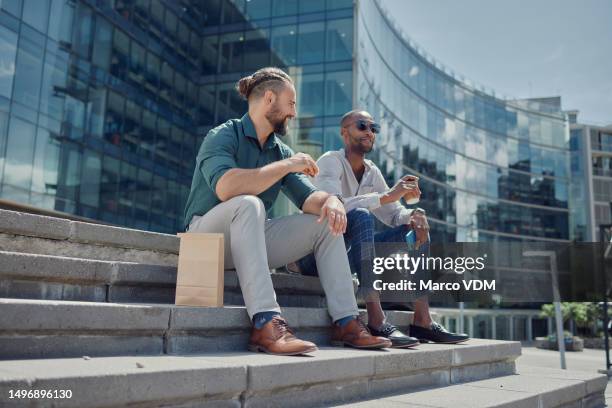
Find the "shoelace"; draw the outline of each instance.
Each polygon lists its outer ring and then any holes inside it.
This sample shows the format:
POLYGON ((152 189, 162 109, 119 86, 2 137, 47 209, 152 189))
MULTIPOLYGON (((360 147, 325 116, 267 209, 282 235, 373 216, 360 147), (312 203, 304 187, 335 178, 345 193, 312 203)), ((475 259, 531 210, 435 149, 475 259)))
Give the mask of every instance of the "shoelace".
POLYGON ((435 322, 433 322, 431 328, 432 331, 437 332, 446 333, 447 331, 444 327, 439 324, 435 322))
POLYGON ((278 339, 282 337, 286 334, 289 334, 290 336, 294 336, 294 333, 285 320, 281 318, 276 317, 272 319, 272 323, 275 328, 276 328, 275 339, 278 339))
POLYGON ((399 329, 395 326, 394 325, 387 323, 385 323, 381 328, 379 331, 386 336, 389 336, 399 329))
POLYGON ((360 333, 361 334, 370 334, 370 332, 365 324, 361 319, 360 317, 357 317, 357 321, 360 333))

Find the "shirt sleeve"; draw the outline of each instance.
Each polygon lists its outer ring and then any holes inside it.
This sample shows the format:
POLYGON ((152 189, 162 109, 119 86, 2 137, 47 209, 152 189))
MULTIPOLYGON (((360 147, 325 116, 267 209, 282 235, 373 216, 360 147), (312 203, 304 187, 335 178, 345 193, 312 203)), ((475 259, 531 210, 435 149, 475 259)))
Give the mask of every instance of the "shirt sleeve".
MULTIPOLYGON (((379 208, 373 209, 372 212, 379 220, 389 226, 396 226, 408 224, 412 211, 403 206, 398 200, 397 201, 380 206, 379 204, 379 208)), ((376 190, 381 193, 386 192, 389 188, 382 174, 378 168, 375 167, 371 170, 376 172, 374 175, 374 186, 376 190)))
POLYGON ((230 169, 237 168, 236 157, 238 145, 232 126, 211 130, 206 136, 201 146, 196 160, 196 164, 201 172, 205 180, 212 190, 216 195, 216 185, 219 179, 230 169))
MULTIPOLYGON (((318 190, 311 182, 306 175, 299 173, 288 173, 282 180, 282 192, 301 210, 306 199, 314 192, 318 190)), ((290 157, 295 153, 288 147, 284 145, 283 155, 283 159, 290 157)))

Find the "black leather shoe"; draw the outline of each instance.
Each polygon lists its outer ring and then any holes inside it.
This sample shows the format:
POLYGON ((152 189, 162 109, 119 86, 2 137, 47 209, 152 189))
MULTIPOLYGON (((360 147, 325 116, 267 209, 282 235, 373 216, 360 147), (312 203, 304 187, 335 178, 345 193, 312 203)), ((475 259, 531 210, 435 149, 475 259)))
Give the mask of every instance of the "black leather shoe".
POLYGON ((420 326, 410 325, 410 335, 417 338, 422 343, 432 342, 436 343, 453 344, 463 342, 469 339, 469 335, 462 333, 452 333, 448 331, 441 325, 433 321, 431 328, 429 329, 420 326))
POLYGON ((418 339, 409 336, 403 333, 395 326, 388 323, 384 323, 380 330, 376 330, 369 326, 368 327, 372 335, 382 337, 388 338, 392 343, 392 348, 406 348, 415 346, 419 344, 418 339))

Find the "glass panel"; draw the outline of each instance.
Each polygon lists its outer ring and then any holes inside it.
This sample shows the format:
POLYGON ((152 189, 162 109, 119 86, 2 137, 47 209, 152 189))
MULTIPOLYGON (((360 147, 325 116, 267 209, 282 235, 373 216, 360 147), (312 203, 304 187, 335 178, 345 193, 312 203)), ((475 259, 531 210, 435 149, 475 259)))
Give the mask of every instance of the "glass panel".
POLYGON ((290 66, 296 64, 296 59, 297 45, 296 41, 297 37, 296 33, 297 29, 297 25, 288 25, 290 26, 275 27, 271 29, 272 37, 271 41, 272 49, 272 65, 277 66, 290 66))
POLYGON ((96 28, 94 46, 92 58, 92 62, 102 68, 108 71, 110 64, 110 58, 112 47, 112 26, 104 19, 99 17, 96 22, 96 28))
POLYGON ((321 45, 325 43, 325 31, 323 22, 318 22, 314 23, 302 24, 299 26, 298 49, 298 63, 309 63, 322 62, 324 58, 324 49, 321 45))
POLYGON ((14 95, 13 99, 29 107, 38 108, 42 71, 42 60, 40 57, 43 52, 42 47, 22 38, 20 44, 18 51, 14 91, 14 95))
POLYGON ((324 93, 324 81, 323 74, 311 74, 300 76, 296 82, 298 93, 299 103, 297 107, 298 111, 298 116, 302 118, 322 115, 324 106, 321 102, 321 97, 324 93))
POLYGON ((106 98, 106 89, 95 89, 91 88, 89 93, 90 97, 91 106, 90 127, 90 131, 91 135, 100 138, 102 138, 104 130, 104 118, 106 98))
POLYGON ((21 16, 22 0, 2 0, 4 1, 0 2, 0 7, 5 10, 17 17, 20 18, 21 16))
POLYGON ((336 20, 328 21, 327 25, 326 56, 326 60, 331 61, 346 60, 350 60, 352 56, 353 34, 352 19, 345 19, 341 20, 336 20))
POLYGON ((219 41, 218 36, 209 36, 204 38, 202 46, 203 48, 201 55, 202 55, 202 73, 205 75, 209 74, 213 74, 217 72, 217 64, 219 52, 218 51, 219 41))
POLYGON ((72 48, 76 52, 85 59, 89 59, 92 40, 92 29, 93 21, 91 9, 79 3, 75 20, 75 25, 72 48))
POLYGON ((220 68, 221 72, 235 72, 242 71, 242 62, 244 39, 243 33, 231 33, 221 36, 221 61, 220 68))
POLYGON ((120 78, 125 78, 128 66, 128 60, 130 45, 130 41, 128 36, 120 30, 115 29, 113 39, 113 53, 111 61, 111 74, 120 78))
POLYGON ((244 70, 255 70, 265 66, 268 66, 270 62, 270 48, 268 40, 269 32, 268 30, 255 30, 253 31, 249 31, 245 33, 244 52, 244 70))
POLYGON ((0 26, 0 66, 1 70, 0 75, 0 95, 10 99, 15 75, 15 60, 17 49, 16 45, 17 43, 17 34, 9 30, 2 26, 0 26))
POLYGON ((325 92, 325 116, 338 115, 342 115, 350 110, 352 106, 352 71, 346 71, 344 72, 339 72, 329 73, 326 75, 325 92))
POLYGON ((47 33, 47 27, 49 12, 50 0, 25 0, 24 3, 23 17, 23 21, 43 33, 47 33))
MULTIPOLYGON (((33 165, 32 190, 34 192, 55 196, 57 188, 59 164, 60 144, 49 132, 42 128, 38 128, 33 165)), ((54 208, 53 201, 50 203, 46 203, 45 208, 54 208)))
POLYGON ((235 0, 231 1, 223 1, 222 24, 228 24, 235 23, 244 22, 244 18, 245 0, 235 0))
POLYGON ((203 15, 202 17, 204 26, 211 26, 218 25, 220 22, 221 4, 221 0, 207 0, 206 5, 202 10, 203 15))
POLYGON ((70 42, 72 31, 72 24, 74 9, 72 5, 64 0, 52 0, 50 13, 50 17, 48 35, 55 40, 58 41, 70 42))
POLYGON ((269 18, 271 10, 270 11, 271 4, 271 0, 248 0, 246 4, 246 13, 248 17, 252 20, 265 18, 269 18))
POLYGON ((318 12, 326 10, 325 9, 325 0, 310 0, 308 1, 303 1, 299 2, 299 12, 302 13, 318 12))
POLYGON ((1 189, 2 179, 4 170, 5 156, 5 149, 7 141, 8 133, 7 135, 8 129, 8 121, 9 117, 7 113, 0 112, 0 191, 1 189))
POLYGON ((17 189, 11 189, 9 194, 4 194, 8 191, 5 185, 3 189, 3 197, 21 202, 27 202, 32 178, 32 167, 35 137, 36 129, 34 125, 11 116, 10 121, 6 154, 6 160, 4 174, 4 183, 19 188, 17 189))
POLYGON ((272 12, 273 16, 281 16, 292 15, 297 14, 298 4, 298 0, 274 0, 273 3, 272 12))
POLYGON ((328 10, 344 8, 352 8, 353 4, 353 0, 327 0, 327 8, 328 10))
POLYGON ((99 207, 100 203, 101 180, 102 172, 102 166, 101 155, 89 150, 85 150, 83 158, 82 179, 83 182, 80 187, 80 203, 94 207, 99 207))
POLYGON ((66 89, 66 76, 68 69, 68 64, 62 60, 49 53, 48 52, 44 68, 42 90, 42 94, 40 108, 41 112, 58 120, 62 119, 64 100, 66 89))

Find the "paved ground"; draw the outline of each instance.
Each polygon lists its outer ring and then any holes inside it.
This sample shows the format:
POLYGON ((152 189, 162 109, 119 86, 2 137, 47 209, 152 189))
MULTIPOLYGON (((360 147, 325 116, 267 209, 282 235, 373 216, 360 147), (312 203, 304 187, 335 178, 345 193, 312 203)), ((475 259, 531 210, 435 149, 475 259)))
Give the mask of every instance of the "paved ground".
MULTIPOLYGON (((560 362, 559 353, 555 351, 538 349, 534 347, 530 347, 522 346, 522 354, 517 361, 517 371, 528 372, 529 366, 533 366, 560 369, 560 362)), ((566 352, 566 359, 567 369, 571 370, 584 371, 592 373, 597 373, 599 369, 605 369, 605 350, 584 349, 582 352, 566 352)), ((609 381, 606 390, 606 398, 607 406, 612 407, 612 381, 609 381)))

